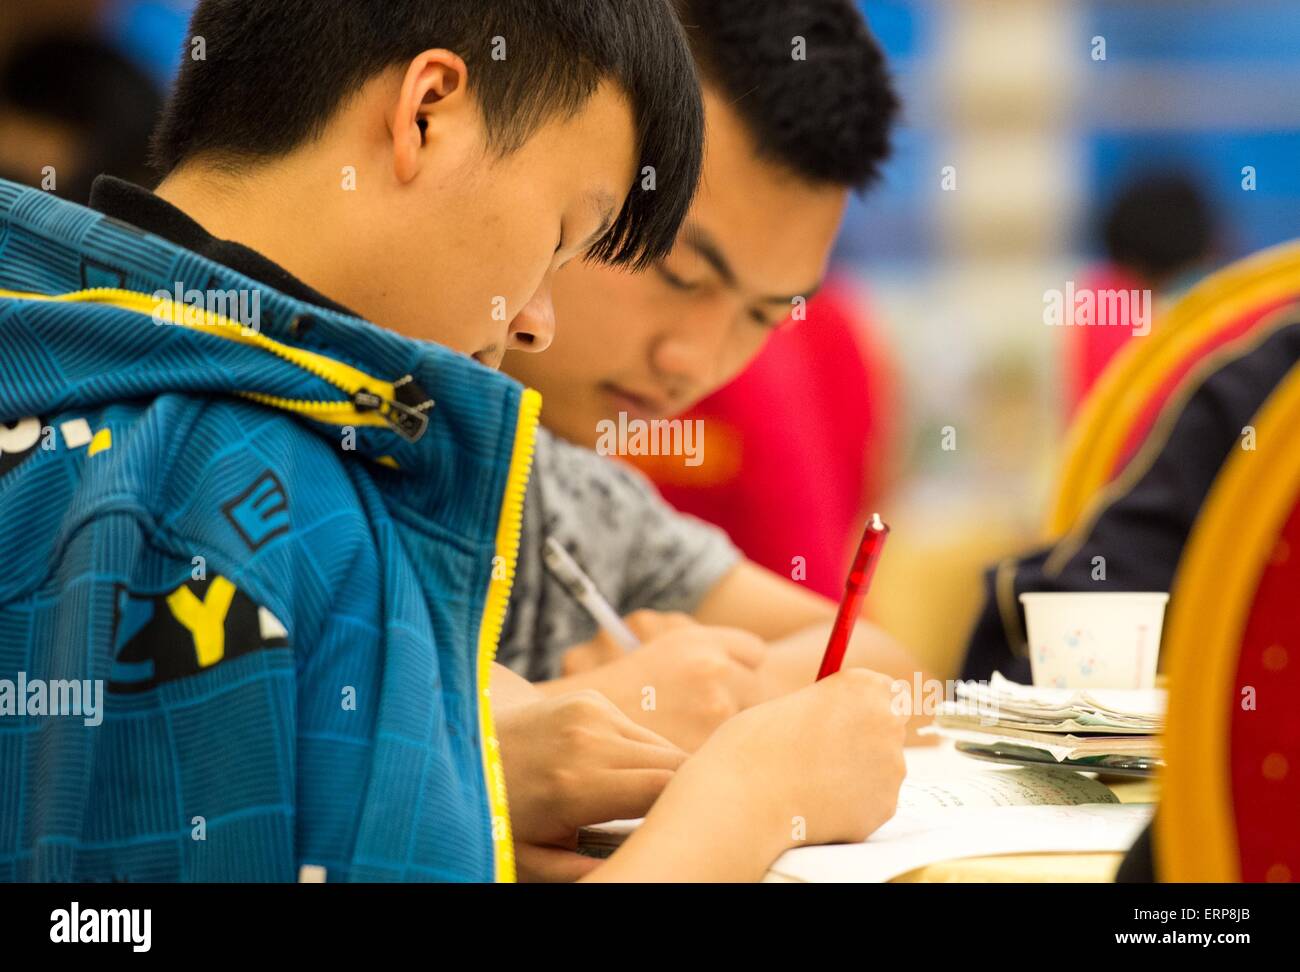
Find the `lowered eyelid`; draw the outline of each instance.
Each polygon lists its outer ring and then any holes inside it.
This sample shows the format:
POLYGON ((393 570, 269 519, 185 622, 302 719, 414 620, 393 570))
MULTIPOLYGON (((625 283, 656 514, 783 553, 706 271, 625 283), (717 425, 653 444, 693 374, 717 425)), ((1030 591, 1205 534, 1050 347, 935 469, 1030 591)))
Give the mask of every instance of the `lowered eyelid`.
POLYGON ((589 250, 593 247, 609 233, 613 227, 614 223, 614 216, 611 210, 603 211, 601 223, 597 229, 588 237, 583 248, 583 253, 589 250))

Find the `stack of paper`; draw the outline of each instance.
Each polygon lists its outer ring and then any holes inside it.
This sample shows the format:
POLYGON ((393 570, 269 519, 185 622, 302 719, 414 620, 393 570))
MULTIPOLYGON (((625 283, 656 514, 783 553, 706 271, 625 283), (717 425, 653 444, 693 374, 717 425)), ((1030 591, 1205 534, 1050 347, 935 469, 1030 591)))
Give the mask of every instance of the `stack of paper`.
POLYGON ((1166 699, 1163 689, 1137 690, 1039 688, 1014 683, 995 673, 990 683, 958 683, 956 700, 942 703, 935 720, 936 733, 965 742, 1006 744, 1044 751, 1061 760, 1113 755, 1158 758, 1162 752, 1160 736, 1163 730, 1166 699))
POLYGON ((586 856, 604 859, 612 855, 621 845, 628 836, 640 826, 642 819, 630 819, 614 821, 589 827, 582 828, 579 833, 578 852, 586 856))

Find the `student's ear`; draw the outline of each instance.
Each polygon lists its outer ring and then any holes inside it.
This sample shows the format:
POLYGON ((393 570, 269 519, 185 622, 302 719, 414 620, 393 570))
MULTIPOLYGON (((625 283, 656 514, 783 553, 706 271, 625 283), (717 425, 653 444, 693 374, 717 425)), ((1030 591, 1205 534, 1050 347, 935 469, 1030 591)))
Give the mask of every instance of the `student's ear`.
POLYGON ((467 92, 468 70, 462 58, 446 49, 430 49, 419 54, 409 64, 402 82, 392 124, 391 136, 393 141, 395 174, 400 183, 409 182, 418 174, 422 160, 422 149, 449 123, 468 116, 469 101, 467 92))

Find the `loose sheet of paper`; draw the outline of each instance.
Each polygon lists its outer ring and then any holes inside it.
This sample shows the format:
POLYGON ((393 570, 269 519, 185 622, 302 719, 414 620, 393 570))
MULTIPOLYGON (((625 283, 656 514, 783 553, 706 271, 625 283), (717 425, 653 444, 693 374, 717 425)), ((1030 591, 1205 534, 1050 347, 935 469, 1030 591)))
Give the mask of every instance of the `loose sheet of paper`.
MULTIPOLYGON (((943 861, 1000 854, 1108 851, 1127 851, 1151 817, 1153 806, 1119 804, 1110 789, 1089 776, 1056 770, 991 766, 970 760, 946 745, 906 748, 907 777, 901 790, 897 815, 862 844, 805 847, 786 852, 773 866, 770 876, 779 880, 847 882, 883 882, 925 865, 943 861)), ((584 844, 606 857, 640 824, 639 819, 606 823, 584 831, 584 844)))
POLYGON ((1154 806, 1126 804, 1088 804, 1069 806, 953 807, 942 813, 899 814, 861 844, 816 846, 787 851, 772 865, 771 875, 791 881, 872 883, 883 882, 929 864, 972 857, 1024 853, 1127 851, 1150 820, 1154 806))

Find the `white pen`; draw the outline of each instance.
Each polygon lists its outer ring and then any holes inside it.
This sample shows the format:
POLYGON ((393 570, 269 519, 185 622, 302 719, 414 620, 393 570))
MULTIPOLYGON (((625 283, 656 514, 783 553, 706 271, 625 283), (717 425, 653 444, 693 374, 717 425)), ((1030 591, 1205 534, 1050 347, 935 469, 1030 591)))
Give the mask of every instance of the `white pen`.
POLYGON ((610 635, 624 649, 630 651, 640 647, 640 641, 605 598, 601 594, 591 579, 555 537, 548 537, 544 545, 543 558, 546 566, 567 591, 591 616, 600 628, 610 635))

